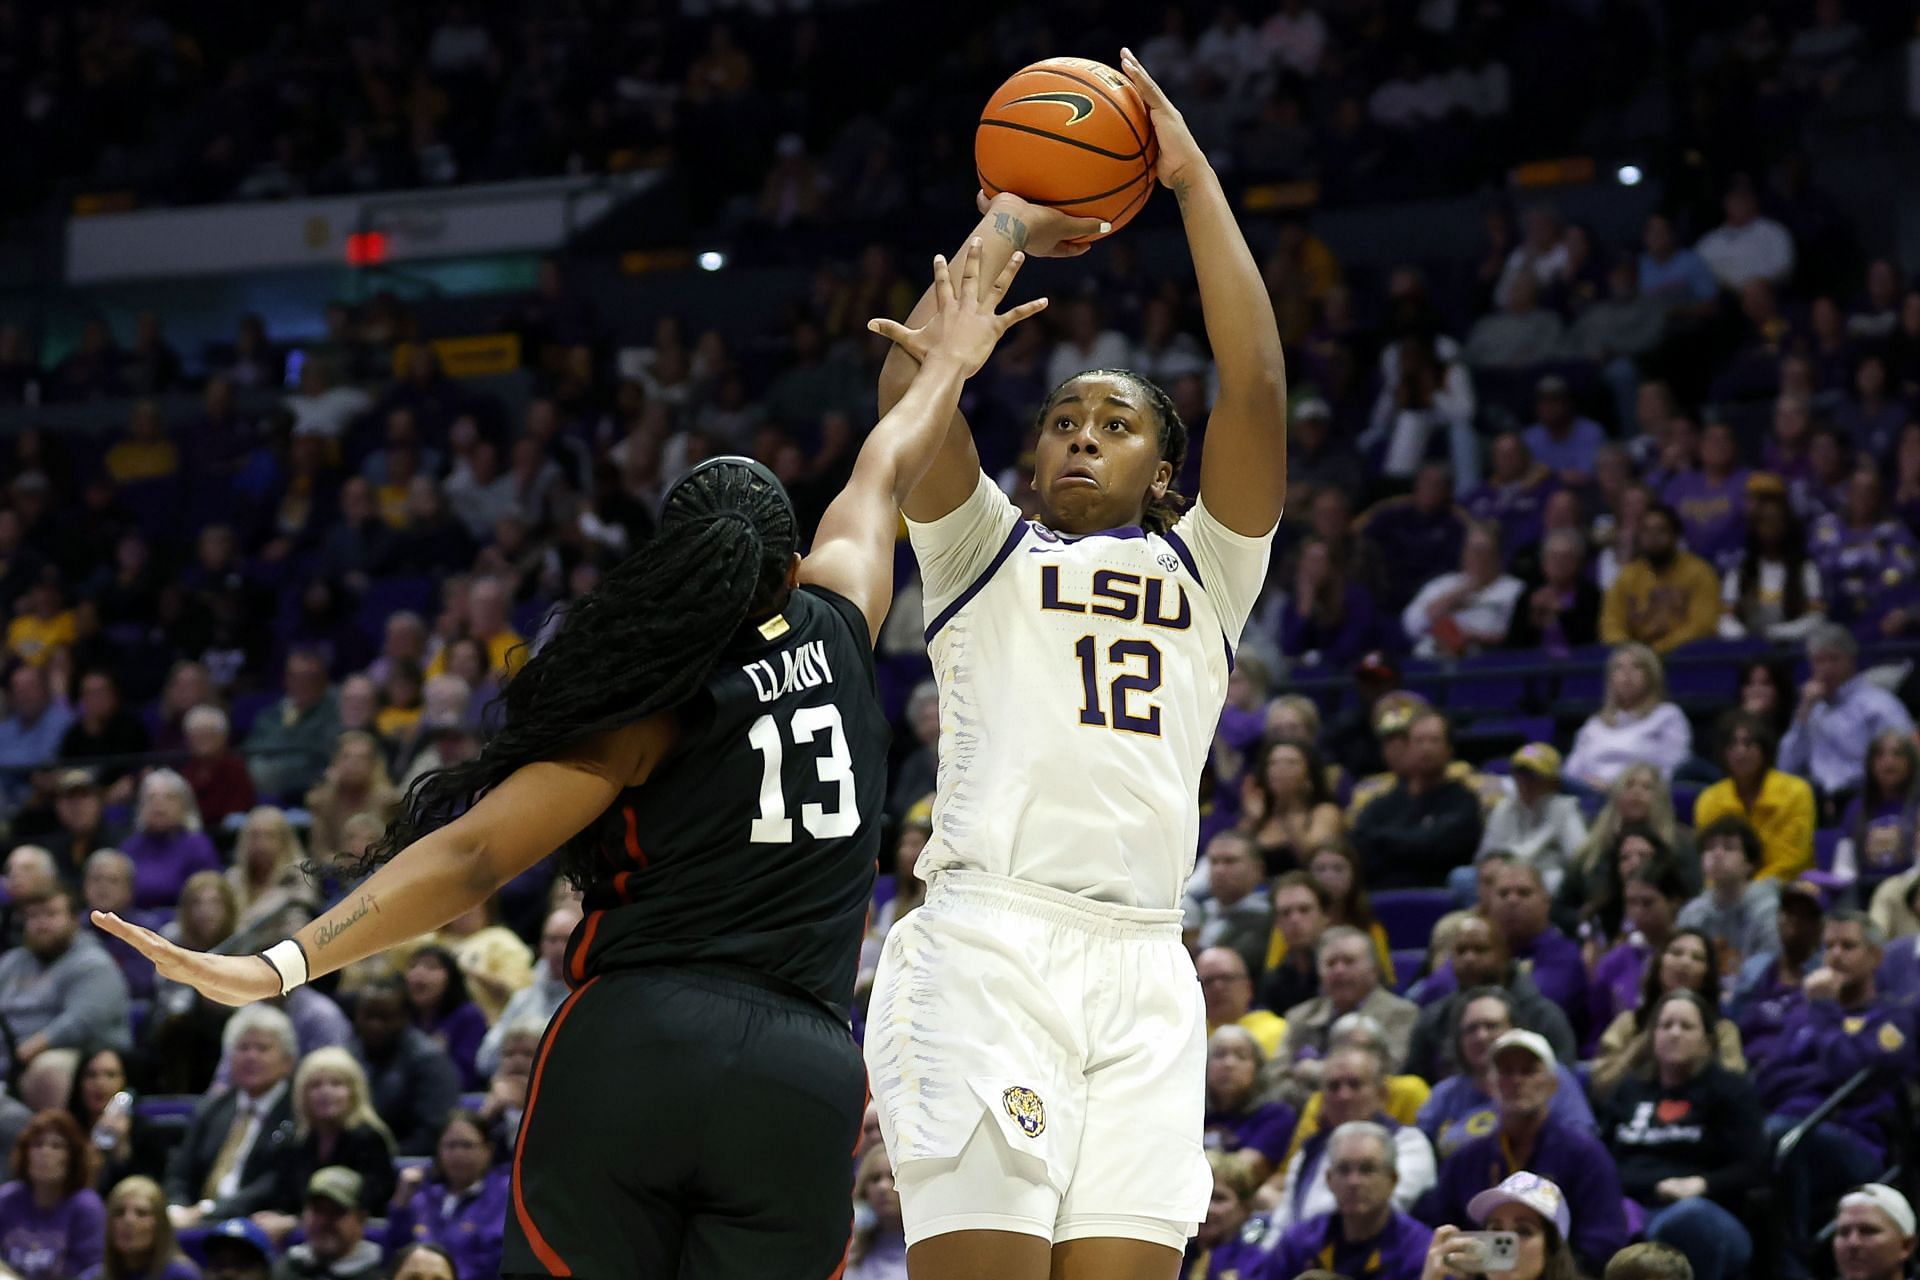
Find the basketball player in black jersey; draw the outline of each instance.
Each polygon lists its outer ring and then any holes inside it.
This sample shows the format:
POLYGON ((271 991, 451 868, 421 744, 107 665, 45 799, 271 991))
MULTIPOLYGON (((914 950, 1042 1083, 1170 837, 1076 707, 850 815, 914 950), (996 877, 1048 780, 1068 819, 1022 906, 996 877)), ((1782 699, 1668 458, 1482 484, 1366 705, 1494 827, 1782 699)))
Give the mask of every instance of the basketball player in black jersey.
MULTIPOLYGON (((368 859, 373 874, 319 919, 258 957, 191 953, 108 914, 93 919, 152 958, 160 974, 229 1005, 266 998, 444 925, 558 847, 561 870, 584 889, 587 914, 568 945, 570 996, 551 1021, 536 1061, 516 1151, 504 1275, 825 1280, 842 1267, 851 1218, 850 1159, 865 1103, 864 1068, 846 1021, 872 882, 889 733, 873 685, 872 642, 889 608, 898 504, 924 474, 969 378, 1008 327, 1040 310, 1044 300, 996 314, 1019 262, 983 287, 975 239, 954 274, 936 259, 939 308, 925 335, 937 353, 869 439, 802 561, 792 505, 771 471, 744 459, 715 459, 687 474, 664 498, 659 532, 570 609, 556 634, 505 687, 503 724, 475 762, 428 776, 368 859)), ((915 336, 891 321, 873 328, 896 341, 915 336)))

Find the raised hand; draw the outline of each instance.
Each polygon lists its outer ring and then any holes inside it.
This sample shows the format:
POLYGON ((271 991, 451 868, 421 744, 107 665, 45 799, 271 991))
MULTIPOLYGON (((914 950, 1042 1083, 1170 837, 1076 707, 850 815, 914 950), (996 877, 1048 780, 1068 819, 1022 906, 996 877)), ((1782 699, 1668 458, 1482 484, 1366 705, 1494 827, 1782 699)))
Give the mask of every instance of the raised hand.
POLYGON ((153 963, 160 977, 193 987, 200 994, 223 1005, 240 1006, 280 994, 280 978, 270 963, 258 956, 225 956, 192 951, 180 947, 151 930, 129 923, 113 913, 94 911, 90 917, 95 925, 129 943, 153 963))
POLYGON ((893 342, 923 363, 933 355, 954 359, 969 378, 983 366, 1004 333, 1014 325, 1046 309, 1046 298, 1030 301, 1001 314, 997 311, 1026 256, 1016 252, 990 284, 982 290, 978 276, 983 242, 975 236, 963 250, 957 280, 943 255, 934 258, 936 312, 923 327, 914 330, 894 321, 878 318, 869 321, 868 328, 893 342))
POLYGON ((1158 150, 1157 175, 1161 183, 1180 196, 1182 176, 1190 177, 1206 170, 1209 164, 1203 149, 1192 134, 1180 112, 1130 49, 1123 48, 1120 70, 1137 91, 1148 108, 1158 150))
POLYGON ((1098 219, 1072 216, 1052 207, 1032 203, 1010 192, 1003 192, 989 199, 984 190, 977 192, 976 206, 980 213, 994 218, 993 233, 1005 239, 1017 250, 1033 257, 1072 257, 1087 253, 1093 239, 1108 233, 1111 225, 1098 219))

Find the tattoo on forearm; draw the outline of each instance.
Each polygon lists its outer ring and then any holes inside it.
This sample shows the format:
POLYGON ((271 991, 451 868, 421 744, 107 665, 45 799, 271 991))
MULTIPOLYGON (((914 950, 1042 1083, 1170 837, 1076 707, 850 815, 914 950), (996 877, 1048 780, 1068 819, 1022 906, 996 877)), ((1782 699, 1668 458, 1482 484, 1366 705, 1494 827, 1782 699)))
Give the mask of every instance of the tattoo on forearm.
POLYGON ((1175 178, 1170 188, 1180 207, 1184 210, 1187 203, 1189 191, 1189 182, 1185 177, 1175 178))
POLYGON ((369 913, 378 911, 377 903, 371 894, 363 894, 351 913, 341 920, 323 925, 317 930, 315 937, 316 948, 324 948, 369 913))
POLYGON ((994 229, 996 233, 1013 244, 1015 250, 1023 250, 1028 243, 1030 232, 1023 219, 1004 211, 995 211, 994 216, 994 229))

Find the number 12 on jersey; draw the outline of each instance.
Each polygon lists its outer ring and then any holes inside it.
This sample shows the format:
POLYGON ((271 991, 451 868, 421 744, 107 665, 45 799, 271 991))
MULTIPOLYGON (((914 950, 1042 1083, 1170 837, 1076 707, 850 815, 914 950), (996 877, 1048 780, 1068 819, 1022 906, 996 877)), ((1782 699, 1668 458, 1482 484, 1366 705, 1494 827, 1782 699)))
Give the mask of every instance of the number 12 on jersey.
MULTIPOLYGON (((794 744, 807 745, 823 730, 827 738, 826 752, 816 760, 818 781, 836 785, 834 808, 813 801, 801 805, 800 820, 808 833, 819 840, 852 836, 858 827, 855 781, 841 715, 837 705, 800 707, 792 716, 790 727, 794 744)), ((764 757, 759 797, 760 813, 751 823, 750 842, 790 844, 795 835, 782 780, 783 742, 780 727, 772 715, 762 715, 751 724, 748 743, 764 757)))
POLYGON ((1130 702, 1130 695, 1151 693, 1160 687, 1162 680, 1162 653, 1154 643, 1144 640, 1116 640, 1106 648, 1107 665, 1117 670, 1106 686, 1112 719, 1102 709, 1099 649, 1096 636, 1083 636, 1074 647, 1079 662, 1084 701, 1078 717, 1080 724, 1154 736, 1161 735, 1161 707, 1155 702, 1145 702, 1143 715, 1130 702), (1141 673, 1130 670, 1137 660, 1145 665, 1141 673))

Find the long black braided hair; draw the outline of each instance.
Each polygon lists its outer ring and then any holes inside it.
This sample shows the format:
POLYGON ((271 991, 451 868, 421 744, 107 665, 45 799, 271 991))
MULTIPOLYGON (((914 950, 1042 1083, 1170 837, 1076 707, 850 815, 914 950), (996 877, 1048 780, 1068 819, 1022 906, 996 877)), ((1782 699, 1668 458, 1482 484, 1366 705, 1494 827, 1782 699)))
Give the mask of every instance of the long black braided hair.
MULTIPOLYGON (((1036 418, 1036 424, 1042 429, 1068 386, 1081 378, 1101 377, 1125 380, 1137 388, 1150 405, 1158 421, 1158 447, 1161 460, 1170 463, 1173 477, 1177 478, 1184 467, 1188 445, 1188 431, 1169 394, 1153 381, 1132 370, 1104 368, 1080 372, 1058 385, 1046 397, 1036 418)), ((1170 485, 1162 497, 1154 498, 1149 490, 1144 497, 1141 525, 1146 532, 1163 534, 1173 527, 1186 505, 1186 498, 1170 485)))
MULTIPOLYGON (((357 879, 427 833, 446 824, 525 764, 556 758, 592 735, 619 728, 685 702, 701 689, 718 660, 750 623, 784 608, 799 533, 792 503, 772 471, 750 459, 728 457, 705 461, 672 487, 663 501, 658 531, 567 609, 558 630, 506 683, 499 698, 498 728, 473 761, 430 772, 411 786, 398 817, 358 863, 338 870, 357 879)), ((601 856, 596 822, 563 845, 557 858, 560 872, 583 888, 593 879, 601 856)))

